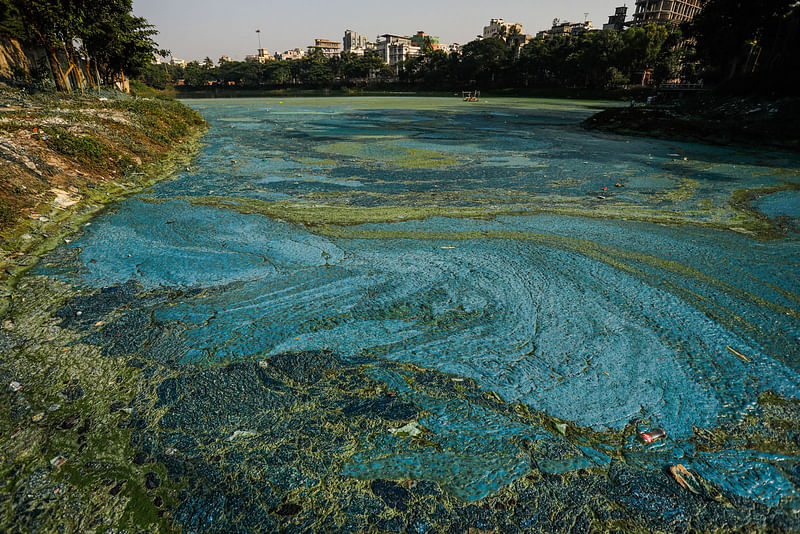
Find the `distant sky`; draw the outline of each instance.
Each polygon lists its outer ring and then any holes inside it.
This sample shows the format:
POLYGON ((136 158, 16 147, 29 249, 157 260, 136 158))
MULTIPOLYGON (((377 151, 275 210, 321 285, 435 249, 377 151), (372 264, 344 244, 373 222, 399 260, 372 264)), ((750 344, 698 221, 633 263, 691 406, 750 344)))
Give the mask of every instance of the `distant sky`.
POLYGON ((383 0, 134 0, 134 14, 146 18, 160 30, 157 40, 162 47, 171 50, 174 56, 188 60, 210 57, 216 62, 222 54, 240 60, 258 48, 256 29, 260 29, 262 44, 271 53, 299 47, 305 49, 316 37, 341 41, 347 28, 367 35, 373 42, 378 34, 412 34, 419 30, 440 37, 442 43, 465 43, 472 40, 493 17, 523 24, 525 33, 532 34, 550 27, 554 18, 576 22, 584 20, 584 13, 588 13, 595 26, 602 26, 617 6, 627 4, 631 17, 635 0, 405 0, 398 2, 383 0))

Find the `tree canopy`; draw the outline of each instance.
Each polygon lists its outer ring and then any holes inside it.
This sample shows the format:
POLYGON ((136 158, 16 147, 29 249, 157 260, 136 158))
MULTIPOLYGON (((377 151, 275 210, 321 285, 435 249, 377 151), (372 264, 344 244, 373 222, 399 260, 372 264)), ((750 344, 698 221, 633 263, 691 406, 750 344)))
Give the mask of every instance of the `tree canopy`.
POLYGON ((86 85, 97 86, 96 73, 108 83, 128 74, 135 75, 151 62, 154 54, 167 54, 167 50, 160 50, 154 39, 158 32, 144 18, 132 16, 132 0, 0 0, 0 31, 24 42, 37 44, 45 50, 57 87, 63 90, 69 90, 68 76, 73 72, 81 86, 86 85))
POLYGON ((795 0, 760 0, 756 2, 749 0, 707 0, 702 11, 689 26, 689 33, 696 41, 696 59, 703 66, 706 76, 713 81, 724 82, 757 74, 767 83, 790 83, 796 87, 800 62, 797 57, 800 46, 800 3, 795 0))

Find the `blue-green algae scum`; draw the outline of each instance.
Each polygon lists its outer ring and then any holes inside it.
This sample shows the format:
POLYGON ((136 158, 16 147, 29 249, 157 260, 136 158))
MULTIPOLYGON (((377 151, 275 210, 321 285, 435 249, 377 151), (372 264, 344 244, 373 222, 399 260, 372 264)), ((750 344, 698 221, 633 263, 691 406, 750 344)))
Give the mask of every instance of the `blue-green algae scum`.
POLYGON ((6 524, 86 524, 176 527, 186 532, 455 532, 760 530, 800 530, 800 158, 784 154, 588 133, 578 124, 595 111, 589 102, 491 99, 470 105, 457 98, 382 97, 190 101, 212 125, 196 161, 175 179, 116 206, 47 258, 21 283, 0 338, 2 375, 29 387, 2 397, 12 421, 3 423, 6 524), (37 433, 46 436, 41 453, 14 444, 37 433), (643 445, 639 433, 664 428, 668 438, 643 445), (684 486, 668 470, 679 463, 695 476, 684 486))

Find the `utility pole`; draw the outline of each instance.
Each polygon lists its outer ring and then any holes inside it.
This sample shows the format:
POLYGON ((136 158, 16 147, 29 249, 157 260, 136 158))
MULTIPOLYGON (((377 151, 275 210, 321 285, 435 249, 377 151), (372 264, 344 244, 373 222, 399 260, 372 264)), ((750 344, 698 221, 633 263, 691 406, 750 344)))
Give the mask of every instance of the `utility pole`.
POLYGON ((260 51, 262 47, 261 45, 261 41, 260 36, 261 30, 259 29, 257 29, 256 32, 258 36, 259 49, 260 51))

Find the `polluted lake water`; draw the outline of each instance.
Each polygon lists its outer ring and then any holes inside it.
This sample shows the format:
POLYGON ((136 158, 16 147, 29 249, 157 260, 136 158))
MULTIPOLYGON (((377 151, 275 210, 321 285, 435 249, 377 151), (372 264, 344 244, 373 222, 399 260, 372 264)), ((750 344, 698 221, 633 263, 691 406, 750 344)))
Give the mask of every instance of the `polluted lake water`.
POLYGON ((55 525, 86 515, 99 525, 112 516, 127 526, 173 525, 186 532, 525 531, 800 529, 800 248, 797 204, 800 158, 787 154, 617 136, 581 130, 596 102, 498 99, 466 104, 457 98, 361 97, 186 101, 212 125, 194 162, 173 179, 116 205, 47 257, 19 284, 0 337, 0 375, 21 389, 3 391, 4 437, 7 524, 34 524, 45 509, 55 525), (46 458, 23 444, 41 434, 46 458))

